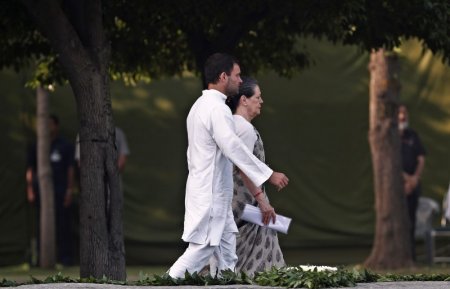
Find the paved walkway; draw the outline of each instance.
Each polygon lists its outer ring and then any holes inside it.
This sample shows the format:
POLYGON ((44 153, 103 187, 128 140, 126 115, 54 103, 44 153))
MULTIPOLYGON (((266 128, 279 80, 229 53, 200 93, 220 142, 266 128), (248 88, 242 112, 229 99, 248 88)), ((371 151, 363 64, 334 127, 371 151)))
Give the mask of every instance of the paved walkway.
MULTIPOLYGON (((23 289, 61 289, 59 288, 68 289, 201 289, 275 289, 280 289, 280 287, 267 287, 251 285, 238 285, 216 286, 139 286, 119 285, 101 284, 79 283, 54 283, 51 284, 22 285, 14 288, 23 289)), ((354 287, 341 287, 341 289, 397 289, 401 288, 416 289, 450 289, 450 282, 436 281, 428 281, 426 282, 387 282, 365 283, 361 283, 354 287)))

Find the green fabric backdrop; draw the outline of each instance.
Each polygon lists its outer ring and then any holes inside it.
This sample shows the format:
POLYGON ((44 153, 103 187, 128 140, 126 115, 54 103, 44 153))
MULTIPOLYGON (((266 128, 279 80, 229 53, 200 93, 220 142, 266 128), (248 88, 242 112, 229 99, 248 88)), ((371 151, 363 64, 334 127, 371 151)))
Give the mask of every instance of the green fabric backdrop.
MULTIPOLYGON (((297 248, 326 248, 338 246, 370 246, 373 237, 374 219, 372 171, 367 135, 368 127, 368 56, 351 47, 334 46, 329 43, 306 41, 315 62, 314 66, 290 79, 282 79, 270 72, 258 75, 265 103, 261 115, 255 122, 264 140, 267 162, 272 168, 287 173, 291 183, 282 193, 269 188, 269 196, 277 212, 294 218, 288 235, 279 235, 288 260, 298 261, 302 258, 290 257, 288 253, 297 248)), ((184 208, 184 189, 187 172, 185 155, 186 149, 185 117, 191 105, 201 93, 200 80, 188 74, 183 77, 156 81, 127 88, 118 82, 112 85, 114 119, 127 135, 131 154, 123 177, 125 198, 124 223, 128 264, 167 264, 173 262, 185 246, 181 240, 184 208)), ((26 144, 33 139, 35 97, 33 92, 22 87, 27 75, 3 70, 0 75, 0 127, 2 131, 0 173, 0 265, 16 264, 27 260, 33 212, 26 203, 24 177, 26 144)), ((423 181, 423 193, 440 202, 449 184, 450 157, 447 151, 450 145, 450 69, 428 53, 422 54, 418 42, 409 42, 400 50, 402 68, 401 75, 402 89, 401 98, 410 108, 412 127, 419 132, 428 152, 423 181)), ((63 135, 74 141, 77 129, 75 102, 69 87, 59 87, 51 96, 52 111, 60 115, 63 135)))

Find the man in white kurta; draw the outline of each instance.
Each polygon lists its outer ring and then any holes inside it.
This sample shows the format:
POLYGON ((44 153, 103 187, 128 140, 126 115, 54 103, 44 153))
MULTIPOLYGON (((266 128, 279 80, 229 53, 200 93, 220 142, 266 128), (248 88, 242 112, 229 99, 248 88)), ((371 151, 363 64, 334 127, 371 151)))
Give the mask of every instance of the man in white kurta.
MULTIPOLYGON (((238 231, 232 213, 231 204, 233 193, 232 162, 245 172, 255 184, 260 185, 272 175, 273 171, 255 157, 235 134, 232 114, 225 102, 226 96, 221 92, 212 89, 203 91, 203 94, 192 107, 187 119, 188 141, 189 145, 187 153, 189 173, 186 188, 184 232, 182 238, 186 242, 202 245, 208 245, 209 249, 203 249, 206 254, 195 254, 204 256, 204 260, 198 257, 190 263, 197 263, 189 266, 183 265, 176 273, 177 263, 170 269, 170 276, 175 277, 183 277, 186 270, 190 272, 200 271, 206 264, 211 255, 215 254, 219 261, 218 269, 233 269, 237 258, 234 252, 235 241, 233 239, 238 231), (220 248, 221 241, 230 248, 220 248), (216 248, 223 252, 215 252, 216 248)), ((183 262, 183 255, 177 262, 183 262)))

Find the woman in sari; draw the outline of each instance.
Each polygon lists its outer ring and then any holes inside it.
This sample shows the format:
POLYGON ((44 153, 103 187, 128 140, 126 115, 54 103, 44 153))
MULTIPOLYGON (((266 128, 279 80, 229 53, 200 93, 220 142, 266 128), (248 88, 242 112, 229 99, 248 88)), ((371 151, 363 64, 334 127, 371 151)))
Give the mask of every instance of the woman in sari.
MULTIPOLYGON (((238 256, 238 261, 236 267, 236 272, 244 272, 252 277, 255 272, 265 271, 273 267, 281 267, 286 265, 280 248, 276 231, 265 227, 243 221, 241 217, 244 208, 247 203, 259 207, 262 213, 263 219, 263 223, 274 222, 276 217, 275 212, 269 201, 265 191, 264 185, 260 187, 256 187, 244 174, 235 167, 233 172, 234 182, 234 193, 232 205, 234 217, 239 230, 236 252, 238 256)), ((243 82, 240 86, 239 93, 236 95, 227 99, 227 104, 232 110, 237 135, 241 138, 248 148, 256 157, 265 163, 265 154, 262 140, 260 135, 251 122, 254 118, 260 114, 263 101, 261 97, 261 91, 257 81, 252 78, 243 78, 243 82)))

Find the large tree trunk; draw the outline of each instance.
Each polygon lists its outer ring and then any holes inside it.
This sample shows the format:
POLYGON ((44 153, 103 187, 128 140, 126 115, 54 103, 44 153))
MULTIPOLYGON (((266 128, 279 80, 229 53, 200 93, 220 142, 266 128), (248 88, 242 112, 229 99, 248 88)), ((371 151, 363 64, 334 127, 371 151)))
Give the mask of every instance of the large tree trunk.
POLYGON ((80 84, 71 84, 77 99, 80 122, 87 124, 80 127, 80 169, 81 187, 80 210, 80 273, 82 277, 94 276, 100 278, 107 270, 112 278, 118 280, 125 280, 125 253, 123 241, 122 222, 122 210, 123 198, 119 188, 119 178, 117 164, 117 153, 115 145, 115 130, 112 119, 108 77, 107 71, 94 70, 81 80, 80 84))
POLYGON ((65 70, 75 96, 80 124, 80 170, 81 186, 80 209, 80 277, 90 277, 101 278, 105 276, 114 280, 125 280, 126 276, 122 221, 123 198, 119 189, 119 178, 117 164, 117 153, 115 145, 115 131, 112 116, 108 70, 110 57, 110 48, 103 32, 101 0, 65 0, 65 12, 60 6, 60 0, 22 0, 34 17, 41 31, 47 38, 59 57, 60 64, 65 70))
POLYGON ((374 176, 376 221, 375 236, 371 254, 365 262, 365 266, 374 269, 393 269, 409 267, 412 263, 409 228, 409 221, 407 214, 402 175, 400 138, 397 123, 397 116, 400 86, 398 77, 399 69, 398 58, 392 54, 388 55, 381 49, 371 53, 369 68, 370 72, 370 117, 369 140, 371 150, 374 176))
POLYGON ((49 96, 47 91, 41 87, 36 88, 37 106, 37 168, 39 184, 40 198, 40 234, 39 266, 45 268, 52 268, 56 265, 55 234, 55 222, 54 191, 50 161, 50 142, 49 119, 49 96))

